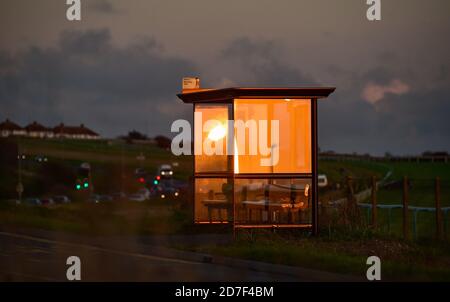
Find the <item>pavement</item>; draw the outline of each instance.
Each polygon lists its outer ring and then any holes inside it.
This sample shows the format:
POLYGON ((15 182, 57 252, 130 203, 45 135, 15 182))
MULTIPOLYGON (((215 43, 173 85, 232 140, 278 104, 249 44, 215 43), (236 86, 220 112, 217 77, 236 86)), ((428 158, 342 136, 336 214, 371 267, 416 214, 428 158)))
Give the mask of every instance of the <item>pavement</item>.
MULTIPOLYGON (((69 266, 65 263, 69 256, 78 256, 81 261, 81 281, 172 281, 176 282, 205 281, 230 282, 261 281, 271 282, 300 281, 361 281, 354 277, 295 267, 257 262, 183 251, 167 248, 167 242, 181 242, 189 239, 182 236, 173 238, 132 236, 122 237, 88 237, 64 233, 38 230, 9 230, 1 229, 0 234, 0 281, 67 281, 66 271, 69 266)), ((223 244, 230 240, 228 235, 201 235, 196 238, 191 238, 191 242, 210 240, 216 240, 223 244)))

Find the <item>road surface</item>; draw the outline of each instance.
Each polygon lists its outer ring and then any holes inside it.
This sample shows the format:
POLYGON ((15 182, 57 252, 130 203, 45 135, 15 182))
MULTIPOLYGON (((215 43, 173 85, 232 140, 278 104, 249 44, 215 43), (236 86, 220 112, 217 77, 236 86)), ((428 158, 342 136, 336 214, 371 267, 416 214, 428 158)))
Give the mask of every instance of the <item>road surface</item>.
POLYGON ((289 275, 264 273, 256 271, 229 267, 215 264, 184 260, 147 254, 142 252, 145 248, 136 243, 136 252, 130 251, 130 247, 122 250, 120 245, 109 247, 98 246, 89 244, 63 241, 10 232, 0 232, 0 281, 67 281, 66 274, 67 267, 66 261, 69 256, 78 256, 81 261, 81 281, 217 281, 221 282, 228 281, 301 281, 289 275))

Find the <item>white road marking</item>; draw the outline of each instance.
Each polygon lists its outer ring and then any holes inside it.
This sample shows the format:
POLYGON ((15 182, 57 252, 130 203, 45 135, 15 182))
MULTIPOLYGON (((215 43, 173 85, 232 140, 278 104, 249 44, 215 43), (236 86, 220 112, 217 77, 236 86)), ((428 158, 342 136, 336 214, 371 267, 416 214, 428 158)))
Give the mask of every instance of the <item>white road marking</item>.
POLYGON ((104 252, 111 253, 124 256, 128 256, 146 259, 149 260, 156 260, 170 262, 186 264, 195 264, 199 265, 203 263, 196 262, 163 257, 147 255, 145 254, 126 252, 97 247, 83 244, 70 243, 70 242, 57 241, 36 237, 34 237, 27 235, 16 234, 7 232, 0 232, 0 235, 29 240, 44 243, 48 243, 52 244, 70 246, 75 247, 79 247, 92 250, 104 252))

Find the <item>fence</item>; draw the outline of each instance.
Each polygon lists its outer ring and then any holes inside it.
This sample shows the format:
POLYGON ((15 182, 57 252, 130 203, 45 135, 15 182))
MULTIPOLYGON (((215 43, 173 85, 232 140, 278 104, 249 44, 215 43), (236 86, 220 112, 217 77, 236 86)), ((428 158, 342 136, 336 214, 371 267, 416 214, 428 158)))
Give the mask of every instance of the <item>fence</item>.
POLYGON ((450 197, 450 180, 432 179, 408 179, 408 177, 393 181, 388 181, 389 175, 382 179, 377 181, 374 177, 370 179, 355 179, 348 176, 345 182, 346 186, 336 194, 330 194, 334 199, 321 198, 319 210, 320 209, 321 224, 328 224, 328 226, 339 224, 362 225, 396 236, 401 236, 407 239, 431 238, 444 239, 448 237, 449 227, 450 197))

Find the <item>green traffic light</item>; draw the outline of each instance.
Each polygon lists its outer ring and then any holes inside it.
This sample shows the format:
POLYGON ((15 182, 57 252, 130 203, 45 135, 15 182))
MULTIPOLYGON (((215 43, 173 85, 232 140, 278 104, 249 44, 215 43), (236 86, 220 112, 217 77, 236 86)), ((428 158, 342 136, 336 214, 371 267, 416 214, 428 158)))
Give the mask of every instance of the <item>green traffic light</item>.
POLYGON ((154 183, 156 186, 158 184, 158 180, 154 180, 153 184, 154 183))
POLYGON ((88 188, 89 186, 88 182, 85 182, 83 186, 85 187, 83 188, 88 188))
POLYGON ((77 190, 80 190, 81 189, 81 185, 79 184, 77 184, 76 187, 77 190))

